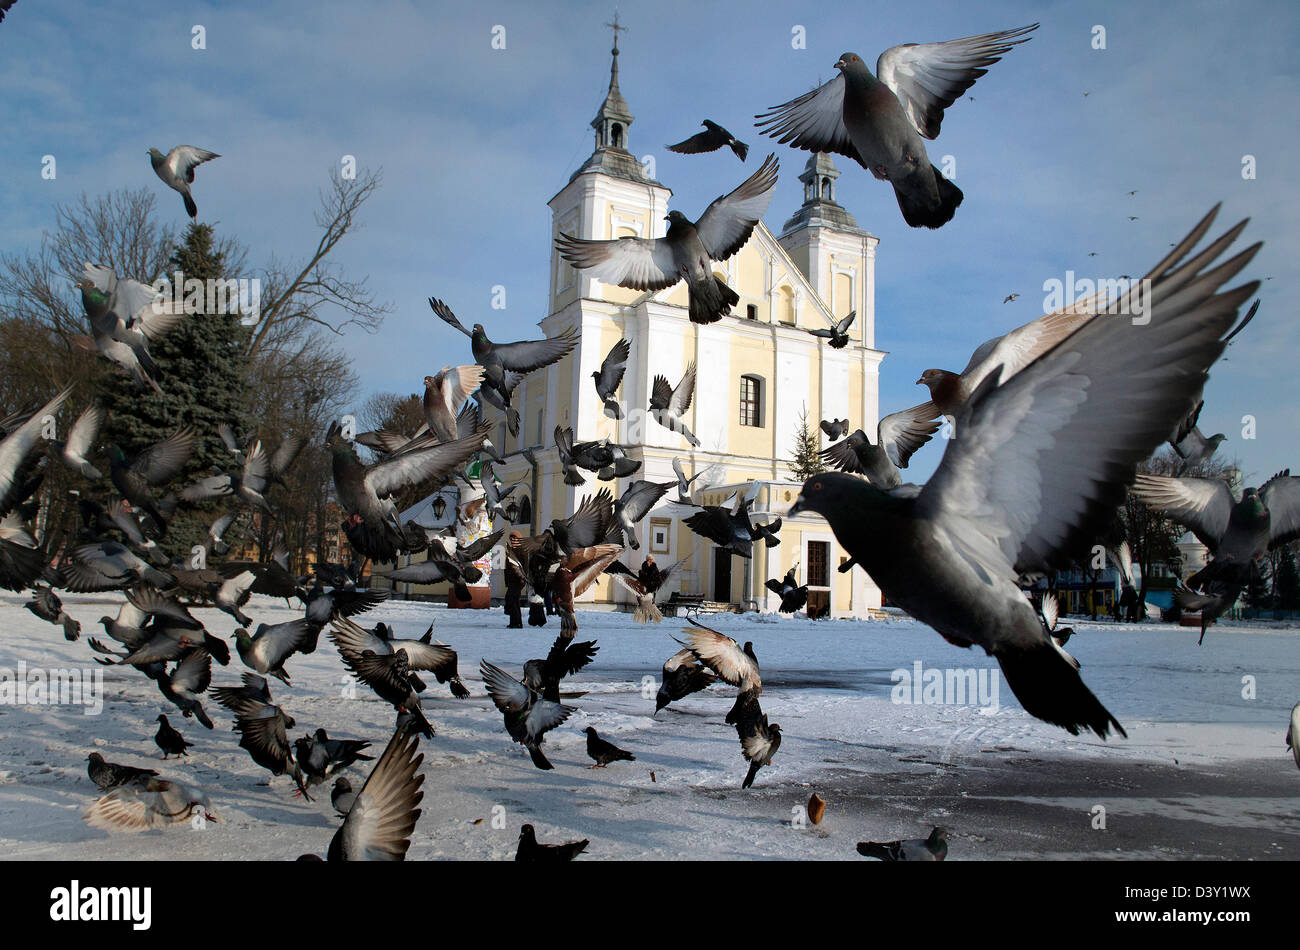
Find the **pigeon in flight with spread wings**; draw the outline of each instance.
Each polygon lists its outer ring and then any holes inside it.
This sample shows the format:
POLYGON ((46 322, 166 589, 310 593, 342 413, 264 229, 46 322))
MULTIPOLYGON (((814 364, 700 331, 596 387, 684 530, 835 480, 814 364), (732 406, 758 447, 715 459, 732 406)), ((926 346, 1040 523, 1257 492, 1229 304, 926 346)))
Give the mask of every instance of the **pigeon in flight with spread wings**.
POLYGON ((165 155, 155 148, 150 148, 148 151, 154 171, 165 184, 182 195, 187 213, 191 219, 197 219, 197 208, 190 191, 190 186, 195 179, 194 168, 203 163, 222 156, 208 150, 186 145, 181 145, 173 148, 165 155))
POLYGON ((899 468, 906 468, 913 453, 928 441, 941 424, 939 410, 932 401, 888 415, 881 419, 877 428, 877 441, 874 445, 862 429, 856 430, 845 439, 823 450, 820 455, 839 470, 862 474, 873 484, 883 489, 892 489, 903 483, 899 468))
POLYGON ((998 660, 1008 684, 1028 713, 1077 735, 1082 728, 1103 736, 1122 727, 1085 684, 1050 636, 1017 582, 1022 574, 1051 571, 1073 561, 1104 532, 1137 469, 1194 405, 1240 307, 1258 289, 1257 281, 1226 290, 1219 290, 1251 261, 1261 244, 1219 261, 1245 227, 1245 220, 1193 255, 1202 226, 1195 228, 1153 280, 1148 297, 1149 320, 1139 325, 1128 319, 1093 320, 1014 375, 990 373, 969 398, 957 417, 957 431, 932 479, 917 491, 884 491, 855 476, 827 472, 808 479, 789 515, 811 510, 826 518, 844 548, 871 576, 887 598, 958 646, 979 646, 998 660), (1068 465, 1054 447, 1070 440, 1068 465))
POLYGON ((1034 25, 943 42, 899 45, 886 50, 877 61, 875 75, 857 53, 845 52, 834 65, 841 75, 807 93, 757 116, 757 127, 783 144, 814 152, 836 152, 855 160, 879 179, 891 182, 905 222, 912 227, 938 228, 950 221, 964 197, 960 189, 930 162, 923 139, 936 139, 945 111, 1008 50, 1030 38, 1025 35, 1038 27, 1034 25))
POLYGON ((692 446, 699 447, 701 442, 682 420, 682 416, 690 407, 693 397, 696 381, 696 365, 693 361, 688 367, 679 384, 674 389, 665 376, 659 374, 655 377, 649 406, 652 418, 664 427, 683 435, 692 446))
POLYGON ((807 331, 812 335, 827 341, 829 346, 835 349, 845 348, 850 340, 848 331, 856 318, 856 313, 854 309, 838 321, 834 321, 827 317, 828 328, 814 328, 807 331))
POLYGON ((696 134, 676 144, 667 146, 668 150, 682 154, 697 154, 715 151, 725 146, 729 147, 742 162, 746 160, 748 152, 748 145, 739 141, 725 128, 709 119, 704 119, 701 124, 705 127, 705 131, 696 134))
POLYGON ((729 194, 715 199, 695 223, 675 209, 666 216, 669 226, 664 238, 623 237, 612 240, 585 240, 561 233, 555 244, 562 257, 577 268, 592 270, 592 276, 603 282, 637 290, 658 291, 685 280, 688 286, 690 320, 700 324, 713 323, 727 315, 740 298, 713 270, 713 262, 725 260, 737 253, 747 242, 773 197, 779 163, 771 154, 753 175, 729 194))

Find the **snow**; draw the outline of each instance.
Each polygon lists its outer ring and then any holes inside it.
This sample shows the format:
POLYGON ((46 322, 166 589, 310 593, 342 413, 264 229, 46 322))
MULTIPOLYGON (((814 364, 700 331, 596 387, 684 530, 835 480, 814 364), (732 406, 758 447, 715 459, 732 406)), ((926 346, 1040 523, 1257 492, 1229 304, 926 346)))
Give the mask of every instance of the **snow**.
MULTIPOLYGON (((481 859, 513 858, 520 824, 531 821, 542 841, 591 838, 587 859, 856 859, 855 842, 924 836, 934 823, 950 829, 950 860, 1020 857, 1300 857, 1294 802, 1300 776, 1283 742, 1291 707, 1300 696, 1298 631, 1245 623, 1220 623, 1198 648, 1196 629, 1067 619, 1077 632, 1066 647, 1080 660, 1085 681, 1128 730, 1129 738, 1074 737, 1025 715, 1002 681, 996 713, 973 706, 892 703, 895 669, 997 669, 991 657, 957 648, 911 619, 813 621, 756 614, 703 617, 705 623, 754 646, 764 675, 763 710, 783 728, 781 750, 748 791, 739 788, 746 770, 734 729, 723 722, 735 690, 718 685, 652 716, 661 663, 674 652, 683 620, 640 627, 627 614, 580 610, 578 639, 599 640, 597 660, 562 687, 579 711, 546 738, 554 772, 539 772, 507 735, 477 673, 480 657, 518 674, 526 658, 544 656, 560 625, 507 631, 501 610, 451 610, 427 603, 389 602, 357 619, 392 623, 398 636, 419 637, 432 620, 435 636, 455 647, 471 698, 457 701, 429 675, 424 707, 438 734, 422 744, 425 799, 408 858, 481 859), (582 730, 589 724, 638 759, 590 771, 582 730), (820 826, 798 820, 814 790, 829 804, 820 826), (1104 808, 1106 827, 1097 828, 1096 806, 1104 808)), ((238 747, 227 712, 213 702, 204 703, 217 728, 209 732, 171 707, 148 680, 130 668, 104 668, 104 709, 96 716, 71 706, 0 706, 0 854, 19 859, 289 859, 305 852, 324 853, 337 822, 324 785, 311 803, 295 797, 288 776, 272 779, 238 747), (80 816, 98 792, 85 774, 85 756, 94 749, 112 761, 157 769, 206 789, 222 822, 130 835, 91 829, 80 816), (163 761, 152 739, 160 711, 195 744, 188 759, 163 761)), ((321 726, 338 737, 368 739, 376 756, 393 729, 392 708, 351 680, 325 635, 315 655, 290 658, 291 688, 272 680, 273 696, 297 722, 290 739, 321 726)), ((116 614, 120 594, 64 596, 65 609, 83 624, 82 640, 73 643, 22 608, 22 595, 0 594, 0 667, 97 669, 85 639, 101 633, 97 618, 116 614)), ((275 623, 300 613, 281 601, 255 597, 246 610, 259 622, 275 623)), ((193 611, 215 633, 229 635, 235 624, 215 609, 193 611)), ((233 646, 230 667, 214 666, 213 685, 236 684, 242 667, 233 646)), ((370 765, 362 761, 346 773, 358 788, 370 765)))

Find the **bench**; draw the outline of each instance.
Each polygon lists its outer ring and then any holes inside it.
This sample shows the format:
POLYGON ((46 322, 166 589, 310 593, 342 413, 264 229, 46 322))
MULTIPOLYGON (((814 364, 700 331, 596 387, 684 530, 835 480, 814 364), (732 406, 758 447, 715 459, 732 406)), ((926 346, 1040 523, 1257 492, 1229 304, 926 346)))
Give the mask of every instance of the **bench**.
POLYGON ((739 612, 736 606, 730 603, 706 600, 703 595, 673 592, 667 602, 663 603, 663 613, 668 616, 676 617, 682 615, 689 616, 707 613, 739 612))

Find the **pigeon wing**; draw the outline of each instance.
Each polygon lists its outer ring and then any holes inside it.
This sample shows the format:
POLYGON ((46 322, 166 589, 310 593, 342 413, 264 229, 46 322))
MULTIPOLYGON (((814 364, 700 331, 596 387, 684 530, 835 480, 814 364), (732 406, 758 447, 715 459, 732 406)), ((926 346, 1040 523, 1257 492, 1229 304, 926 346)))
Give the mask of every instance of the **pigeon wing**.
POLYGON ((845 80, 842 73, 815 89, 779 106, 771 107, 769 112, 754 116, 760 120, 754 124, 766 135, 776 138, 779 143, 814 152, 835 152, 867 166, 853 144, 843 118, 843 105, 845 90, 845 80))
POLYGON ((672 415, 682 416, 689 408, 693 398, 697 376, 696 365, 693 361, 688 367, 681 381, 673 391, 667 408, 672 415))
POLYGON ((928 402, 884 417, 878 425, 878 444, 886 453, 893 465, 905 469, 912 454, 931 439, 942 423, 939 411, 933 402, 928 402))
POLYGON ((1300 535, 1300 478, 1284 473, 1272 478, 1261 487, 1260 492, 1261 499, 1270 510, 1271 521, 1269 547, 1275 548, 1290 541, 1300 535))
POLYGON ((400 728, 393 736, 368 777, 338 833, 338 849, 343 860, 402 861, 410 845, 410 838, 421 812, 418 806, 424 794, 421 789, 425 776, 417 774, 425 756, 417 754, 418 734, 400 728))
POLYGON ((499 358, 505 369, 520 374, 531 372, 557 362, 570 352, 576 344, 578 338, 572 327, 558 336, 536 341, 523 341, 505 344, 495 344, 492 348, 494 357, 499 358))
POLYGON ((166 439, 152 445, 142 452, 136 458, 130 467, 134 473, 144 478, 150 485, 159 486, 174 478, 184 467, 189 460, 194 448, 195 433, 192 428, 187 427, 177 431, 166 439))
POLYGON ((698 237, 711 258, 716 261, 726 260, 740 250, 750 238, 755 227, 767 209, 774 194, 779 164, 774 155, 770 153, 758 170, 732 192, 713 201, 697 221, 695 225, 698 237))
POLYGON ((923 137, 934 140, 939 133, 944 111, 988 71, 984 67, 995 63, 1014 46, 1027 41, 1026 34, 1037 28, 1036 23, 1028 27, 979 35, 944 42, 899 45, 886 50, 877 58, 876 77, 894 92, 909 119, 923 137))
POLYGON ((556 247, 562 257, 576 268, 591 271, 593 277, 603 282, 627 288, 646 291, 657 291, 674 285, 681 279, 671 244, 664 238, 643 238, 627 236, 609 240, 588 240, 561 234, 556 240, 556 247))
POLYGON ((1231 512, 1235 503, 1229 485, 1223 479, 1189 478, 1176 478, 1154 475, 1138 474, 1132 490, 1140 501, 1165 513, 1190 530, 1213 552, 1227 530, 1231 512))
POLYGON ((437 477, 445 476, 462 465, 480 449, 487 434, 487 429, 482 429, 471 436, 446 443, 438 443, 396 454, 371 466, 363 477, 369 488, 381 498, 407 486, 416 485, 437 477))

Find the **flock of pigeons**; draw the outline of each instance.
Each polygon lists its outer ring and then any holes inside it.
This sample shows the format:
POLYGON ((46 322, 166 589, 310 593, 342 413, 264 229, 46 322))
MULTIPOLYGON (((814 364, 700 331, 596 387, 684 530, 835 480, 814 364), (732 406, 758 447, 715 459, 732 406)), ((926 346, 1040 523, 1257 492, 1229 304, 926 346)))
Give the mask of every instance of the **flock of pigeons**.
MULTIPOLYGON (((80 626, 64 612, 56 591, 124 591, 116 617, 101 617, 105 639, 87 638, 98 662, 138 669, 185 718, 212 730, 204 696, 229 710, 242 748, 272 776, 289 775, 302 796, 333 778, 331 801, 343 821, 328 846, 328 859, 402 859, 420 813, 419 737, 435 736, 422 704, 426 673, 464 699, 455 650, 431 636, 403 639, 383 622, 368 630, 353 619, 383 602, 388 592, 357 587, 361 563, 425 553, 426 559, 386 573, 396 582, 449 582, 463 599, 482 573, 473 562, 503 546, 509 627, 545 625, 553 609, 562 627, 545 657, 527 661, 519 678, 484 659, 479 671, 509 735, 545 770, 544 736, 575 712, 560 694, 561 681, 594 661, 596 641, 577 641, 576 599, 606 572, 634 594, 636 622, 660 622, 657 597, 683 560, 662 569, 648 555, 635 573, 619 557, 639 546, 635 525, 666 498, 692 531, 742 558, 779 543, 780 519, 754 524, 752 490, 721 505, 694 505, 688 475, 675 459, 676 482, 632 481, 618 497, 603 486, 534 536, 503 529, 469 543, 400 519, 395 495, 459 481, 482 493, 459 516, 506 520, 504 502, 521 485, 503 486, 492 468, 504 458, 488 437, 487 408, 501 412, 512 435, 520 430, 512 395, 523 378, 564 358, 579 341, 573 330, 542 340, 494 343, 480 323, 467 330, 444 300, 429 298, 434 315, 469 337, 474 361, 425 376, 424 423, 414 434, 383 430, 357 434, 334 422, 325 436, 354 565, 319 565, 311 577, 294 575, 282 548, 264 563, 230 559, 223 535, 238 517, 275 518, 275 490, 303 445, 294 439, 274 447, 220 428, 231 464, 194 484, 172 488, 201 435, 186 427, 132 457, 98 441, 106 410, 92 401, 60 441, 44 425, 69 401, 71 385, 41 406, 0 419, 0 585, 33 593, 27 608, 75 641, 80 626), (320 728, 289 741, 297 722, 272 698, 268 676, 291 688, 287 661, 314 652, 326 627, 346 670, 395 708, 396 728, 376 761, 366 740, 333 738, 320 728), (36 495, 48 466, 59 463, 93 483, 108 477, 118 497, 106 507, 80 495, 78 539, 61 553, 46 551, 33 529, 36 495), (229 507, 210 525, 203 566, 165 551, 168 525, 177 510, 216 498, 229 507), (241 683, 212 687, 212 664, 229 665, 230 647, 189 612, 194 604, 211 604, 233 617, 241 683), (257 628, 243 610, 254 592, 300 602, 302 617, 257 628), (340 772, 363 760, 375 762, 359 791, 340 772)), ((958 646, 978 645, 994 656, 1027 712, 1076 734, 1124 729, 1085 685, 1056 625, 1054 603, 1031 603, 1022 590, 1093 542, 1124 498, 1138 465, 1168 437, 1191 465, 1218 447, 1195 428, 1208 371, 1230 340, 1237 314, 1258 283, 1220 290, 1253 259, 1258 243, 1224 260, 1245 221, 1197 252, 1217 213, 1216 207, 1149 274, 1148 321, 1120 317, 1135 299, 1081 301, 983 344, 961 373, 929 368, 919 377, 930 398, 880 420, 874 437, 840 419, 820 423, 833 444, 821 454, 835 470, 808 479, 788 516, 810 511, 825 517, 843 546, 890 600, 958 646), (903 482, 902 470, 947 418, 954 431, 936 473, 924 487, 903 482)), ((1035 26, 885 51, 873 72, 852 52, 839 58, 837 78, 757 118, 761 131, 797 148, 846 154, 893 187, 906 223, 935 229, 952 219, 963 193, 929 162, 923 140, 937 137, 944 111, 1035 26)), ((740 299, 712 268, 744 247, 772 197, 779 165, 773 153, 738 188, 714 201, 695 222, 673 210, 663 239, 556 240, 562 257, 603 281, 642 291, 687 282, 691 321, 711 324, 740 299)), ((1284 472, 1235 500, 1224 482, 1142 475, 1133 488, 1143 500, 1190 526, 1214 554, 1181 597, 1210 620, 1235 599, 1266 550, 1300 534, 1300 481, 1284 472)), ((692 621, 663 670, 655 711, 721 681, 738 690, 725 722, 736 727, 750 786, 780 748, 781 730, 761 709, 762 680, 754 648, 692 621)), ((142 283, 89 262, 78 285, 91 333, 80 341, 149 389, 162 390, 148 344, 186 319, 182 310, 142 283)), ((94 752, 87 771, 102 793, 85 815, 97 827, 138 831, 216 813, 203 790, 149 770, 110 763, 94 752)), ((572 429, 556 427, 554 438, 566 484, 631 479, 642 465, 611 439, 577 442, 572 429)), ((697 381, 693 364, 678 382, 656 376, 648 409, 655 423, 699 446, 686 421, 697 381)), ((149 153, 153 168, 195 218, 194 169, 216 153, 180 146, 149 153)), ((620 339, 592 376, 606 413, 617 420, 630 343, 620 339)), ((946 833, 937 827, 927 840, 859 844, 859 853, 891 860, 944 859, 946 833)), ((705 131, 670 148, 688 154, 728 147, 744 162, 749 147, 708 119, 705 131)), ((523 825, 518 859, 570 859, 589 843, 543 844, 523 825)), ((809 600, 796 567, 767 584, 791 613, 809 600)), ((596 768, 636 758, 587 728, 587 751, 596 768)), ((161 714, 155 740, 164 757, 185 756, 191 743, 161 714)), ((853 313, 812 334, 836 349, 848 344, 853 313)))

